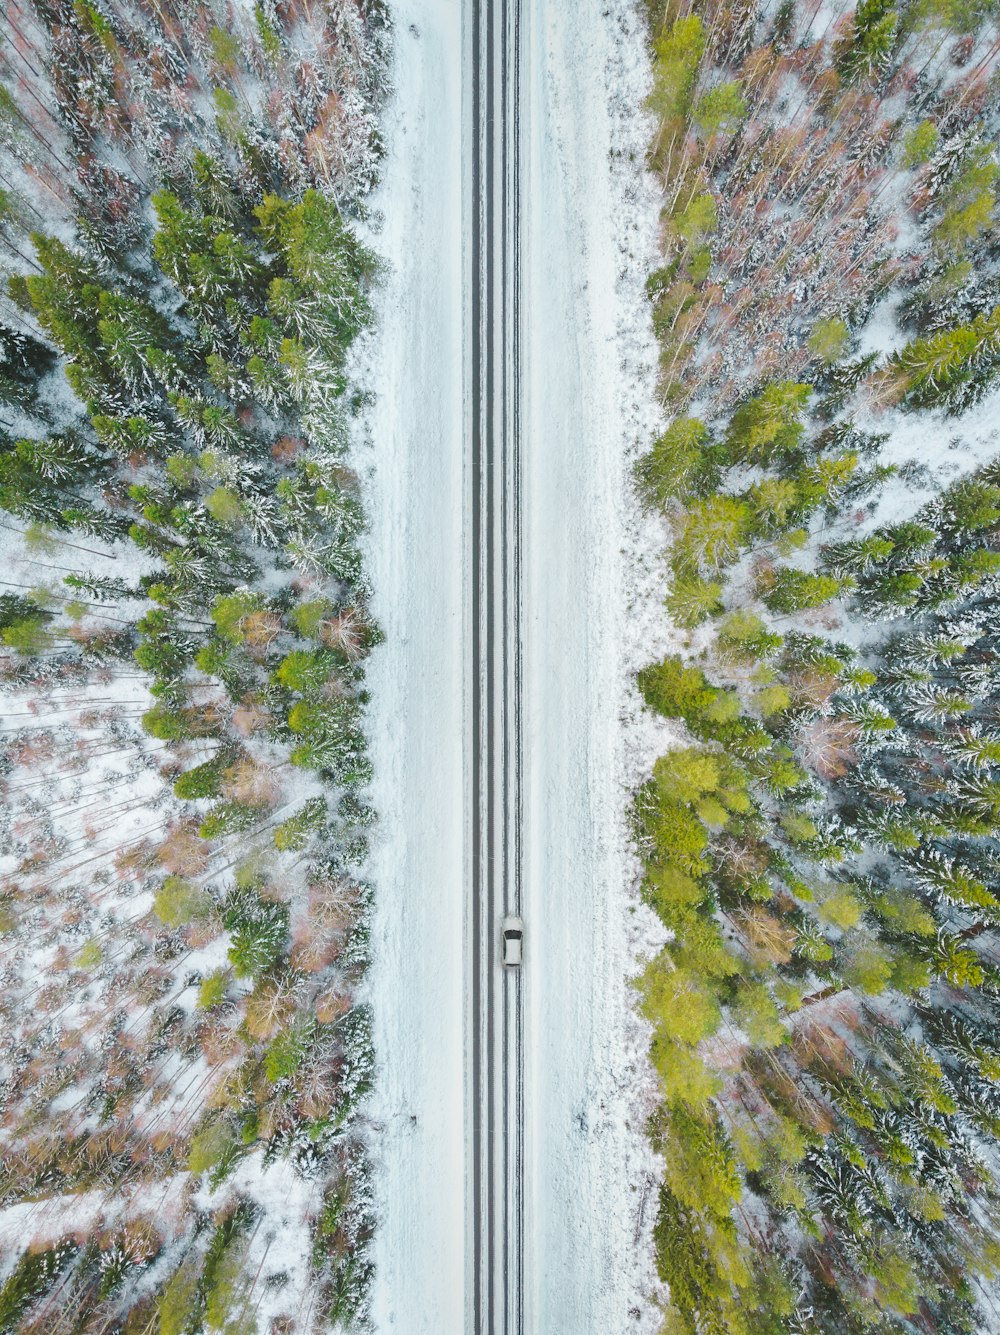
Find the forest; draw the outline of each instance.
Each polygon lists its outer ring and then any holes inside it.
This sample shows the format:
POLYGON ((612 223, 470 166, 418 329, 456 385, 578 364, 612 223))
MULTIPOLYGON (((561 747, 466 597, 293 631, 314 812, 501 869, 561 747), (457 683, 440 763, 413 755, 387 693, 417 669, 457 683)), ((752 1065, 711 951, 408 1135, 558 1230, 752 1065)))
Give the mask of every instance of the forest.
POLYGON ((52 1335, 294 1332, 349 1320, 365 1312, 372 1224, 366 1155, 356 1116, 371 1077, 370 1013, 356 995, 365 970, 371 889, 360 875, 374 814, 362 796, 370 773, 363 729, 365 655, 379 639, 357 541, 365 520, 358 480, 343 461, 349 426, 362 400, 347 371, 350 346, 369 321, 377 265, 356 234, 382 155, 378 116, 387 85, 390 19, 382 2, 263 1, 220 27, 212 8, 182 0, 42 0, 29 6, 4 0, 0 54, 0 499, 4 563, 0 603, 3 831, 0 1201, 32 1245, 3 1267, 0 1330, 52 1335))
POLYGON ((642 894, 667 930, 668 942, 636 981, 660 1091, 648 1132, 664 1163, 654 1241, 668 1335, 836 1335, 987 1332, 999 1326, 1000 1102, 1000 657, 1000 463, 997 452, 1000 295, 996 222, 999 39, 992 5, 864 0, 851 12, 789 1, 765 9, 748 4, 649 5, 651 168, 659 185, 662 264, 648 280, 666 428, 635 467, 636 487, 669 536, 663 595, 678 650, 639 672, 640 694, 673 739, 634 798, 633 826, 643 865, 642 894))

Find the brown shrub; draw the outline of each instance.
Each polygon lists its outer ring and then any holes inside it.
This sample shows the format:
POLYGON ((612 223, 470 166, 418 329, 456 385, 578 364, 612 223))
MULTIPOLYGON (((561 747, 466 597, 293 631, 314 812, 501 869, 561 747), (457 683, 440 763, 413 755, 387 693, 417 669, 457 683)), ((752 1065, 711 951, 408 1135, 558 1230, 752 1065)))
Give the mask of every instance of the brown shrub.
POLYGON ((281 786, 275 770, 255 763, 252 759, 246 758, 227 768, 222 775, 222 792, 226 798, 252 806, 272 807, 281 795, 281 786))
POLYGON ((291 1017, 296 1009, 293 989, 289 981, 273 980, 262 983, 245 999, 244 1020, 247 1030, 255 1039, 270 1039, 291 1017))
POLYGON ((159 846, 158 852, 159 860, 168 871, 177 875, 189 877, 196 875, 203 871, 209 859, 209 854, 206 844, 197 834, 197 824, 193 821, 182 821, 171 826, 159 846))

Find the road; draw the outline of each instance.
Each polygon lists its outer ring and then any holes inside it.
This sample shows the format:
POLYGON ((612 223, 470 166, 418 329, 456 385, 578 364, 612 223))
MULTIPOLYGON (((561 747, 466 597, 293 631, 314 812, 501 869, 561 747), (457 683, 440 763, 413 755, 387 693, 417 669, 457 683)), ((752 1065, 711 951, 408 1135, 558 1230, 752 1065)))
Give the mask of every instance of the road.
POLYGON ((503 916, 522 912, 523 750, 522 708, 521 309, 521 0, 471 0, 471 174, 469 452, 471 571, 470 869, 471 915, 470 948, 471 1304, 469 1328, 477 1335, 520 1335, 524 1328, 524 1021, 521 972, 501 966, 500 927, 503 916))
MULTIPOLYGON (((375 404, 356 460, 367 480, 371 524, 365 547, 375 614, 386 635, 370 664, 373 803, 381 814, 369 873, 376 888, 370 978, 378 1072, 370 1108, 375 1198, 373 1325, 380 1335, 589 1335, 646 1328, 625 1318, 644 1282, 635 1245, 637 1190, 649 1164, 631 1066, 645 1035, 629 1037, 630 907, 620 708, 628 669, 623 565, 626 447, 641 396, 622 358, 643 358, 645 382, 655 384, 655 345, 629 333, 643 308, 644 263, 621 253, 630 219, 612 175, 614 161, 642 160, 645 130, 637 117, 624 153, 615 157, 608 88, 636 109, 644 97, 643 73, 619 59, 644 41, 628 24, 633 0, 392 0, 397 47, 379 231, 370 238, 386 262, 376 325, 366 361, 375 404), (525 966, 506 976, 500 962, 500 922, 506 908, 524 911, 525 966)), ((658 204, 651 200, 649 230, 654 241, 658 204)))

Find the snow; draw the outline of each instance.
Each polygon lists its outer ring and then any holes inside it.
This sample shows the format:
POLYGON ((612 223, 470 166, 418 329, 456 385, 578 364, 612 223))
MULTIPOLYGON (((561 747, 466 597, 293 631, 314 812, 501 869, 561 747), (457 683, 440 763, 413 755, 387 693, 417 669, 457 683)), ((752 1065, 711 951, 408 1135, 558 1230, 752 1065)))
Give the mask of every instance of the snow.
MULTIPOLYGON (((628 792, 670 737, 641 714, 630 673, 668 647, 661 604, 663 524, 638 515, 628 482, 629 461, 650 442, 660 418, 652 394, 657 356, 641 286, 654 257, 659 201, 641 170, 648 127, 640 113, 646 78, 641 27, 630 0, 584 0, 570 12, 554 0, 526 5, 526 106, 531 130, 525 467, 527 492, 527 920, 531 943, 524 974, 528 1041, 527 1328, 555 1335, 656 1327, 645 1298, 655 1289, 650 1245, 657 1167, 642 1133, 655 1090, 629 981, 663 933, 636 897, 637 866, 628 839, 628 792)), ((365 474, 370 516, 366 561, 385 644, 372 656, 370 735, 380 827, 369 872, 377 890, 369 991, 375 1008, 376 1088, 369 1107, 377 1218, 373 1320, 378 1332, 453 1332, 465 1327, 467 1273, 464 935, 466 916, 465 597, 463 322, 462 6, 455 0, 397 3, 395 93, 384 127, 390 155, 373 206, 384 220, 371 241, 386 263, 375 334, 358 352, 359 376, 376 397, 354 447, 354 465, 365 474)))
POLYGON ((384 122, 389 155, 373 207, 385 213, 385 228, 372 242, 387 262, 374 344, 358 352, 371 360, 365 379, 378 398, 367 424, 373 447, 358 449, 357 468, 374 467, 366 488, 372 523, 364 559, 375 593, 373 609, 387 640, 371 657, 368 678, 375 704, 370 715, 374 802, 381 818, 370 870, 377 889, 370 985, 375 1008, 376 1090, 370 1109, 376 1166, 373 1317, 377 1330, 432 1335, 463 1330, 465 1319, 464 1000, 465 826, 463 555, 463 237, 461 120, 462 116, 462 6, 458 0, 400 0, 396 6, 395 95, 384 122))
POLYGON ((526 952, 529 1268, 526 1328, 552 1335, 659 1328, 657 1315, 644 1301, 654 1287, 650 1240, 657 1169, 642 1132, 656 1092, 646 1061, 648 1034, 633 1012, 635 997, 627 980, 663 938, 652 916, 635 899, 636 868, 628 837, 628 794, 663 739, 638 712, 631 672, 666 649, 664 615, 653 599, 664 534, 639 517, 629 482, 630 460, 649 445, 660 420, 652 395, 657 355, 642 285, 654 262, 659 202, 640 169, 650 128, 640 113, 646 78, 643 34, 632 4, 582 0, 570 10, 556 0, 537 0, 528 7, 529 239, 525 469, 527 505, 526 574, 526 923, 531 948, 526 952))
POLYGON ((880 489, 870 520, 862 530, 910 517, 942 490, 995 459, 1000 452, 1000 390, 993 389, 980 403, 958 416, 949 416, 942 410, 922 410, 910 413, 895 409, 858 416, 858 424, 868 430, 888 433, 889 438, 878 454, 878 462, 902 466, 917 463, 924 465, 928 472, 920 479, 890 478, 880 489))
MULTIPOLYGON (((261 1331, 271 1330, 280 1318, 305 1316, 304 1329, 315 1301, 315 1286, 311 1268, 313 1240, 308 1221, 321 1209, 321 1193, 316 1183, 303 1180, 287 1161, 279 1159, 265 1167, 260 1153, 253 1153, 237 1166, 228 1179, 227 1188, 241 1199, 250 1199, 262 1209, 252 1231, 242 1271, 244 1280, 254 1279, 252 1312, 261 1331), (256 1280, 265 1277, 258 1290, 256 1280), (281 1283, 267 1282, 280 1277, 281 1283)), ((193 1205, 207 1213, 218 1208, 220 1193, 202 1189, 193 1193, 193 1205)))
POLYGON ((124 1219, 139 1217, 154 1204, 161 1222, 178 1214, 184 1205, 189 1179, 186 1174, 170 1178, 165 1192, 154 1202, 150 1202, 147 1191, 132 1192, 128 1197, 118 1195, 113 1198, 105 1191, 95 1190, 48 1196, 35 1200, 28 1200, 6 1207, 0 1222, 0 1272, 4 1277, 14 1268, 26 1242, 38 1248, 50 1246, 69 1233, 81 1238, 124 1219))

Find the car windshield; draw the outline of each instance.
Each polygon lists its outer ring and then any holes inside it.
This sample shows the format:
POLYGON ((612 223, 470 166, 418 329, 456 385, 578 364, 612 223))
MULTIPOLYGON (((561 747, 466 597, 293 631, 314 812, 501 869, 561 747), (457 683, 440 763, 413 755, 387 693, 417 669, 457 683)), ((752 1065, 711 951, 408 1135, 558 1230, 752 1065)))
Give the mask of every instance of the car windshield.
POLYGON ((507 928, 504 934, 506 939, 516 939, 520 937, 521 933, 520 929, 516 928, 507 928))

